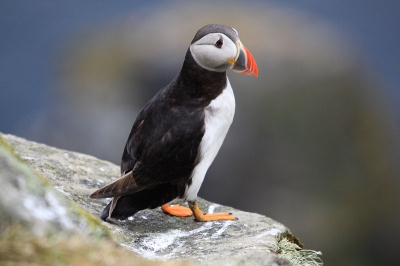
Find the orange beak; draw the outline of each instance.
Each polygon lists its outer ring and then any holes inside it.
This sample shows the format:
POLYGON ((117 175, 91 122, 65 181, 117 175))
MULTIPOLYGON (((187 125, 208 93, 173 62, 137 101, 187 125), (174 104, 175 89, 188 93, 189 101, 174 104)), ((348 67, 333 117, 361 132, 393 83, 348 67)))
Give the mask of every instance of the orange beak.
POLYGON ((254 58, 248 49, 240 42, 239 41, 237 45, 238 47, 238 54, 235 59, 233 65, 232 70, 242 74, 258 77, 258 68, 256 62, 254 58))

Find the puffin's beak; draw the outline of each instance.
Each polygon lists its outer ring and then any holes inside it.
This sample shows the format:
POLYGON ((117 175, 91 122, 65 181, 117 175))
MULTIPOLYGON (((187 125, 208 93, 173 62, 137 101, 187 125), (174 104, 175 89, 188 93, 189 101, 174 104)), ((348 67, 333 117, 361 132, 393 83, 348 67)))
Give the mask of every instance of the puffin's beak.
POLYGON ((239 41, 237 44, 238 49, 238 53, 235 59, 236 60, 232 60, 233 65, 232 70, 233 70, 240 73, 257 77, 258 75, 258 68, 256 62, 254 58, 248 49, 239 41))

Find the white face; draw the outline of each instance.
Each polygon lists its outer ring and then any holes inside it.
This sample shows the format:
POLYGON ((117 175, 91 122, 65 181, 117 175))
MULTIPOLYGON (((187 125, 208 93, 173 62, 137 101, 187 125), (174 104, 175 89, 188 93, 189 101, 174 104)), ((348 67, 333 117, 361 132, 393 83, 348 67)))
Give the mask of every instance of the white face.
POLYGON ((229 38, 225 35, 221 33, 210 33, 194 43, 190 45, 190 50, 193 57, 198 64, 204 68, 208 70, 222 72, 232 68, 233 64, 238 52, 238 48, 234 42, 229 38))

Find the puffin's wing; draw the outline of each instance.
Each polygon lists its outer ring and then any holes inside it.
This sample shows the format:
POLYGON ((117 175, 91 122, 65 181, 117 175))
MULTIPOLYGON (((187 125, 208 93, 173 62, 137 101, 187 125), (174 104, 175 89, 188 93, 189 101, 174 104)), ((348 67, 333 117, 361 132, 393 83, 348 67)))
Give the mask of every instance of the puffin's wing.
POLYGON ((140 151, 138 151, 138 148, 143 145, 144 138, 143 129, 144 120, 149 120, 145 117, 149 115, 148 109, 151 109, 151 104, 153 99, 146 104, 138 115, 131 129, 131 131, 127 140, 121 160, 121 175, 124 175, 134 169, 139 158, 140 161, 140 151), (128 150, 129 147, 129 152, 128 150))
POLYGON ((139 114, 133 126, 125 146, 121 162, 121 178, 93 193, 90 197, 95 198, 122 196, 135 193, 144 189, 153 188, 161 184, 167 183, 178 184, 185 184, 189 179, 198 156, 198 151, 200 143, 204 133, 203 123, 204 113, 201 108, 188 110, 184 108, 168 108, 168 104, 163 94, 166 90, 161 90, 142 110, 139 114))
POLYGON ((137 186, 135 181, 132 175, 132 171, 130 171, 130 172, 124 175, 120 178, 112 183, 107 185, 102 188, 101 188, 90 195, 90 198, 106 198, 118 196, 122 196, 135 193, 145 188, 146 187, 141 187, 137 186))
POLYGON ((193 105, 176 104, 173 96, 169 95, 168 90, 172 83, 158 92, 142 110, 138 116, 127 140, 121 162, 121 169, 122 175, 132 170, 132 176, 138 187, 151 188, 164 183, 171 183, 173 184, 184 183, 189 179, 198 157, 200 143, 204 134, 204 111, 202 107, 193 108, 193 105))

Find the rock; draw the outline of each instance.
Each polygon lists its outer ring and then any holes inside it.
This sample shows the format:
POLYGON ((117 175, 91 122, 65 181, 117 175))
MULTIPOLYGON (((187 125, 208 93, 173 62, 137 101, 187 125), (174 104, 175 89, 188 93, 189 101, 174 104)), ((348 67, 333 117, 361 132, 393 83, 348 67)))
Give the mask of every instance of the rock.
POLYGON ((211 213, 215 211, 231 212, 239 219, 235 221, 221 221, 202 223, 196 222, 191 218, 180 218, 164 215, 160 209, 146 210, 142 211, 125 221, 120 221, 115 224, 110 224, 93 217, 99 215, 109 199, 94 200, 87 198, 89 194, 99 187, 116 179, 119 175, 119 167, 111 163, 86 155, 58 149, 9 135, 0 134, 0 160, 2 187, 2 193, 0 200, 1 221, 14 218, 30 225, 33 231, 48 233, 60 232, 60 234, 71 232, 83 233, 89 237, 107 238, 108 230, 114 240, 141 257, 158 260, 180 260, 192 264, 213 265, 291 265, 289 260, 296 266, 300 262, 308 261, 310 265, 321 265, 320 253, 302 249, 300 243, 285 226, 267 217, 258 214, 245 212, 199 199, 199 205, 202 210, 211 213), (42 175, 47 181, 40 180, 42 175), (53 187, 60 192, 56 192, 53 187))
POLYGON ((100 238, 109 236, 109 231, 107 227, 103 225, 94 217, 60 194, 42 177, 30 169, 30 167, 23 163, 12 153, 13 148, 6 143, 0 137, 0 168, 1 186, 0 209, 0 223, 4 224, 10 221, 18 221, 19 224, 27 228, 37 235, 61 234, 67 236, 73 234, 83 234, 92 237, 98 237, 100 238))

